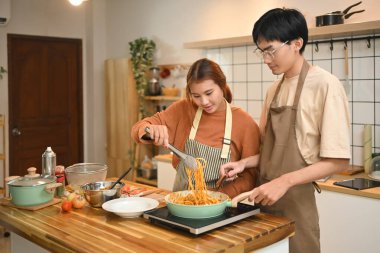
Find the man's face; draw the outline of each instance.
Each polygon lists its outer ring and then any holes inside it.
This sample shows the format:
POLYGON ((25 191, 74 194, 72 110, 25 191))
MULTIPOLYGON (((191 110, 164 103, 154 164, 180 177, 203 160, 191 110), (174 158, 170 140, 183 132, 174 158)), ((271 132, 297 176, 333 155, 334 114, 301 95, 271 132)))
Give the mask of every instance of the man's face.
POLYGON ((277 75, 285 73, 290 69, 291 69, 294 64, 297 55, 299 55, 299 51, 294 49, 293 43, 288 41, 286 42, 282 42, 277 40, 273 41, 268 41, 263 39, 258 41, 258 51, 260 51, 263 58, 264 63, 268 65, 271 70, 273 74, 277 75))

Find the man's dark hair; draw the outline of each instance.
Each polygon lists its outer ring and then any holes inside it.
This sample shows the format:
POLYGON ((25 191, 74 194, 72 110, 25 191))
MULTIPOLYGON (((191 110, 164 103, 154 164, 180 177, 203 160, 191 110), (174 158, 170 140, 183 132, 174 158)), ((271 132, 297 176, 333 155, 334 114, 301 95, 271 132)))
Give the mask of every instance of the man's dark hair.
POLYGON ((267 12, 257 20, 257 21, 254 25, 252 33, 253 39, 255 44, 258 45, 258 40, 263 39, 270 41, 278 40, 282 42, 289 41, 300 38, 304 39, 303 40, 303 45, 299 52, 302 54, 306 45, 308 41, 308 30, 306 21, 302 13, 297 10, 293 9, 280 8, 276 8, 267 12))

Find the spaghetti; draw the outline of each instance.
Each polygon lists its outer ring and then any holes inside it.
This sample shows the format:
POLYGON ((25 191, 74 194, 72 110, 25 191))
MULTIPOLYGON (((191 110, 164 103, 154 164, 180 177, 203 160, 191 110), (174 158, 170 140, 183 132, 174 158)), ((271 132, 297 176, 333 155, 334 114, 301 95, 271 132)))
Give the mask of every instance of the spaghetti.
POLYGON ((202 158, 196 158, 197 162, 197 167, 195 170, 186 168, 186 172, 188 177, 188 187, 189 193, 185 196, 180 193, 182 192, 171 194, 170 201, 175 204, 192 205, 204 205, 215 204, 220 203, 220 199, 218 199, 210 195, 207 188, 204 177, 204 167, 206 167, 206 161, 202 158), (193 177, 194 181, 195 185, 193 183, 193 177))

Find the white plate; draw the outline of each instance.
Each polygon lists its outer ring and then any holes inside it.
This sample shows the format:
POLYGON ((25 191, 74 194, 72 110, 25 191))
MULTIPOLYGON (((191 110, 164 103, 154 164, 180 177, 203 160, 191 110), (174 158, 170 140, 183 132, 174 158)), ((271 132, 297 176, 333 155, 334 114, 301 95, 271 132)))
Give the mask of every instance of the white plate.
POLYGON ((126 198, 120 198, 108 201, 102 204, 102 208, 107 211, 112 212, 124 218, 132 218, 140 216, 144 212, 155 208, 159 205, 158 201, 150 198, 138 197, 130 197, 126 198))

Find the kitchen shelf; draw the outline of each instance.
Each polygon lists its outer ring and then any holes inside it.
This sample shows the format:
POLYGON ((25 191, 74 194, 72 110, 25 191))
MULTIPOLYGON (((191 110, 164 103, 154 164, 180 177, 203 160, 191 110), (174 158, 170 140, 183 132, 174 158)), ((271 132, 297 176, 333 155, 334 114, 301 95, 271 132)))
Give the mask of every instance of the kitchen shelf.
POLYGON ((183 97, 177 96, 144 96, 145 100, 163 101, 176 101, 181 99, 183 97))
POLYGON ((148 179, 141 177, 136 177, 136 182, 145 184, 153 186, 157 186, 157 179, 148 179))
MULTIPOLYGON (((330 39, 340 37, 351 36, 366 35, 378 33, 380 32, 380 20, 375 20, 377 21, 372 21, 357 23, 342 24, 336 25, 309 28, 309 41, 319 39, 330 39)), ((221 47, 236 46, 253 45, 253 40, 251 35, 245 36, 226 38, 200 41, 184 43, 184 48, 189 49, 200 49, 221 47)))

